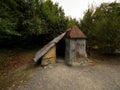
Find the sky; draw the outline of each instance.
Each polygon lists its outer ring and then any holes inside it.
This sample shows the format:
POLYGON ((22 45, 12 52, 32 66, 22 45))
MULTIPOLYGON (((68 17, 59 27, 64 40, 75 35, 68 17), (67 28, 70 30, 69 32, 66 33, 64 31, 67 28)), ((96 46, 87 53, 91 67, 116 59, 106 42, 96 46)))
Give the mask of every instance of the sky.
POLYGON ((114 2, 115 1, 120 2, 120 0, 52 0, 55 4, 55 2, 59 3, 59 6, 62 6, 63 10, 64 8, 65 16, 71 16, 72 18, 76 18, 77 20, 82 19, 83 16, 85 12, 88 8, 88 6, 92 6, 90 5, 94 6, 94 8, 100 5, 101 3, 106 2, 114 2))

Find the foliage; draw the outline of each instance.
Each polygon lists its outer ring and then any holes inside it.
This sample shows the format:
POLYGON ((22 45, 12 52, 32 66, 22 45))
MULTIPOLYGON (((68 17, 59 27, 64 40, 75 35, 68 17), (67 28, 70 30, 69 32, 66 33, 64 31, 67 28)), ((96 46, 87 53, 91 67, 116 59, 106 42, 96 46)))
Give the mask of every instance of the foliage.
POLYGON ((55 4, 50 0, 1 0, 0 3, 0 40, 0 44, 4 42, 16 42, 27 43, 26 40, 31 42, 32 41, 36 41, 36 40, 40 42, 40 40, 50 40, 63 32, 67 29, 68 23, 72 22, 72 20, 73 19, 69 20, 65 17, 63 9, 56 3, 55 4), (11 41, 8 41, 9 40, 11 41))
POLYGON ((83 20, 81 20, 81 27, 84 31, 88 37, 88 43, 90 47, 92 47, 97 46, 97 47, 101 52, 106 53, 112 53, 116 51, 114 50, 120 49, 120 22, 119 24, 120 16, 120 3, 119 3, 113 2, 115 3, 105 3, 101 4, 101 6, 96 8, 95 10, 93 9, 88 9, 84 16, 83 20))
POLYGON ((41 14, 42 12, 41 17, 43 21, 42 26, 44 30, 43 33, 48 34, 50 37, 47 38, 52 38, 56 36, 65 31, 67 23, 65 17, 63 9, 60 7, 59 8, 57 3, 53 4, 54 3, 50 0, 47 0, 47 1, 41 4, 41 14))
POLYGON ((19 36, 21 35, 16 31, 17 21, 16 15, 18 14, 16 14, 15 3, 14 4, 13 0, 7 1, 1 0, 0 3, 1 8, 0 9, 0 38, 2 39, 7 38, 11 38, 12 35, 19 36), (13 8, 14 10, 15 11, 12 10, 13 8))
POLYGON ((66 17, 67 21, 67 28, 69 28, 76 25, 79 26, 79 22, 75 19, 73 19, 70 17, 66 17))

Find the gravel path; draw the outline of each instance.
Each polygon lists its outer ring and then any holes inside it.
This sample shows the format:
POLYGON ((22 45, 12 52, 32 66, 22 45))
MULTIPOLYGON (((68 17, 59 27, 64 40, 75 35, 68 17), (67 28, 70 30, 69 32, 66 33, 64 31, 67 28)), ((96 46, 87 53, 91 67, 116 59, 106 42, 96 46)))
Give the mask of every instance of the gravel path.
POLYGON ((120 63, 114 64, 110 64, 104 63, 106 64, 98 63, 97 63, 93 65, 87 65, 74 67, 70 67, 66 65, 63 63, 57 63, 57 64, 50 66, 47 67, 43 69, 39 68, 37 68, 37 69, 28 81, 23 83, 22 85, 12 88, 9 89, 12 90, 14 89, 17 90, 120 90, 120 63))

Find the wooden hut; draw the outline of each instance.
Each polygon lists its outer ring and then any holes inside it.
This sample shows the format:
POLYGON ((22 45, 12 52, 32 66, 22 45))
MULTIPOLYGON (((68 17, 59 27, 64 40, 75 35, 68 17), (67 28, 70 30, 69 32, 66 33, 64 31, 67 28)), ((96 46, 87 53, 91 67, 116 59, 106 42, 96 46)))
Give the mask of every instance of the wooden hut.
POLYGON ((73 65, 80 64, 86 60, 87 60, 86 57, 87 59, 86 50, 86 38, 87 38, 81 30, 76 26, 73 27, 69 29, 68 30, 66 34, 66 40, 65 38, 66 45, 65 56, 65 60, 68 65, 73 65))

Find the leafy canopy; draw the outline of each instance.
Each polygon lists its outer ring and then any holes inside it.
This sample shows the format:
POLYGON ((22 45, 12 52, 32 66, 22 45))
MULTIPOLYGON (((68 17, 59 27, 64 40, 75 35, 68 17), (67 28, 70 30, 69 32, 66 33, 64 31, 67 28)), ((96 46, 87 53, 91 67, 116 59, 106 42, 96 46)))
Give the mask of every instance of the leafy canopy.
POLYGON ((93 48, 93 47, 97 47, 101 52, 106 53, 112 53, 116 51, 114 50, 120 49, 120 21, 119 23, 120 17, 120 3, 112 2, 114 3, 104 3, 99 6, 101 7, 98 7, 94 10, 93 8, 89 8, 86 12, 83 18, 83 20, 81 20, 81 27, 84 31, 88 37, 88 42, 89 46, 93 48))

